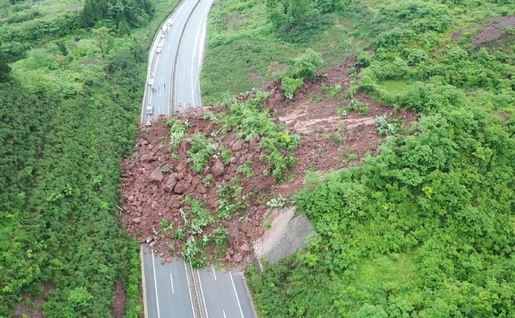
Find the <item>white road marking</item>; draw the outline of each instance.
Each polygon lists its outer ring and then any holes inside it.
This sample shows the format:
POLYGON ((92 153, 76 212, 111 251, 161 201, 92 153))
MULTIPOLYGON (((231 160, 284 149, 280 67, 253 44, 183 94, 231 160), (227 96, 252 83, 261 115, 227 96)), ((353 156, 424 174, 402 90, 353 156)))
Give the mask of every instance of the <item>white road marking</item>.
POLYGON ((174 293, 174 286, 173 282, 172 273, 170 273, 170 279, 171 285, 172 293, 174 293))
POLYGON ((214 276, 215 282, 217 280, 216 273, 213 265, 210 267, 212 267, 212 271, 214 276))
MULTIPOLYGON (((167 53, 165 56, 165 59, 167 59, 167 53)), ((169 49, 169 46, 168 47, 169 49)))
POLYGON ((164 64, 162 69, 164 70, 165 69, 165 65, 164 64))
POLYGON ((183 261, 185 271, 186 273, 187 283, 189 292, 190 302, 193 315, 195 312, 193 304, 192 296, 191 292, 189 279, 188 272, 186 267, 186 263, 184 262, 183 261))
POLYGON ((161 97, 161 91, 159 89, 159 97, 161 97))
POLYGON ((155 271, 155 266, 154 253, 152 250, 152 257, 153 271, 153 275, 155 287, 156 304, 157 306, 157 314, 158 318, 160 318, 159 302, 158 297, 157 287, 157 283, 155 271))
POLYGON ((225 310, 223 310, 223 314, 224 318, 226 318, 225 310))
POLYGON ((206 318, 210 317, 208 315, 207 308, 204 296, 202 285, 199 272, 197 269, 197 274, 199 282, 201 293, 202 298, 202 302, 203 302, 206 314, 206 318))
POLYGON ((236 290, 233 279, 232 274, 233 273, 229 273, 230 275, 231 280, 233 288, 237 301, 240 312, 242 318, 244 318, 244 317, 241 306, 236 290))

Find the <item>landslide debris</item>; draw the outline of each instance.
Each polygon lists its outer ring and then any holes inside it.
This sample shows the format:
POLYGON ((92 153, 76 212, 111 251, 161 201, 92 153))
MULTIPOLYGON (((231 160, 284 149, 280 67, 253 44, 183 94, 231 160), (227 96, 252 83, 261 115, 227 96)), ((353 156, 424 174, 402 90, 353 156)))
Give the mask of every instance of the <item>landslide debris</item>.
POLYGON ((229 266, 246 266, 250 263, 252 242, 262 235, 269 224, 267 217, 271 208, 283 206, 287 198, 304 186, 304 178, 307 171, 322 172, 358 165, 367 153, 376 154, 385 137, 378 134, 378 120, 384 122, 385 127, 401 129, 416 121, 416 113, 405 110, 394 110, 358 95, 349 99, 347 93, 355 68, 355 58, 351 57, 342 65, 330 70, 326 75, 305 83, 291 100, 285 98, 279 81, 269 83, 259 92, 251 92, 228 99, 215 106, 198 108, 171 118, 159 118, 151 128, 141 126, 137 132, 137 142, 132 156, 123 160, 123 213, 121 217, 129 233, 142 242, 150 243, 166 261, 177 255, 184 257, 199 267, 209 262, 229 266))

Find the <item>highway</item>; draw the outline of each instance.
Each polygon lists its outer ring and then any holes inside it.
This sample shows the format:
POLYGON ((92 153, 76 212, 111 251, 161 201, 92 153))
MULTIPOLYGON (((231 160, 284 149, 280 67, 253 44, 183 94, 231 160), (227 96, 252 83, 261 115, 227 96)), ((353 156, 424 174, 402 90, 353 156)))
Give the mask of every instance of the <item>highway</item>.
POLYGON ((220 318, 255 318, 256 316, 246 285, 243 273, 237 270, 228 271, 218 270, 211 266, 196 270, 179 258, 174 258, 172 262, 163 264, 160 257, 152 252, 149 247, 143 246, 142 251, 144 291, 145 295, 145 316, 149 318, 187 318, 191 317, 220 318))
POLYGON ((190 107, 197 107, 202 105, 200 94, 200 72, 202 64, 206 34, 207 16, 210 8, 214 0, 184 0, 177 9, 162 25, 168 30, 164 32, 160 29, 151 48, 149 58, 149 66, 147 74, 147 83, 144 95, 141 117, 141 122, 145 123, 148 119, 152 121, 161 114, 169 116, 179 112, 183 112, 190 107), (153 115, 147 115, 146 109, 150 105, 153 109, 153 115))
MULTIPOLYGON (((188 318, 252 318, 256 317, 252 302, 242 272, 237 270, 226 271, 208 267, 200 270, 194 269, 180 258, 175 258, 169 263, 162 264, 161 260, 148 246, 144 245, 141 252, 143 276, 143 282, 146 318, 163 318, 167 317, 188 318)), ((166 20, 156 36, 150 51, 146 87, 142 105, 141 122, 150 124, 160 115, 170 116, 178 112, 183 112, 189 107, 197 107, 202 105, 201 100, 199 75, 201 69, 206 35, 207 15, 214 0, 184 0, 173 14, 166 20), (151 109, 151 114, 147 114, 147 106, 151 109)))

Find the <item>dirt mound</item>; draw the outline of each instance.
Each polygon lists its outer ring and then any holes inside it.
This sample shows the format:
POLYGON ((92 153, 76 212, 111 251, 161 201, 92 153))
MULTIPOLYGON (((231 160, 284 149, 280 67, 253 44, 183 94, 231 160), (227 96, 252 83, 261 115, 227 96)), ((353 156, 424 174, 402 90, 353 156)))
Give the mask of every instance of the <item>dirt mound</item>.
MULTIPOLYGON (((174 148, 170 147, 170 128, 166 124, 167 119, 161 118, 149 129, 140 127, 133 157, 123 160, 123 207, 125 212, 122 217, 128 231, 140 241, 150 243, 165 260, 175 255, 182 256, 184 242, 177 233, 185 223, 194 222, 187 215, 193 208, 187 197, 200 200, 212 216, 227 205, 216 194, 225 189, 237 179, 241 181, 241 194, 230 204, 247 206, 243 213, 207 225, 203 230, 205 240, 222 225, 227 229, 228 239, 227 252, 223 255, 216 255, 215 246, 208 245, 205 251, 211 261, 229 266, 249 264, 251 252, 249 247, 264 231, 269 208, 266 203, 274 199, 286 198, 304 186, 304 178, 307 170, 320 171, 336 170, 358 164, 366 153, 376 153, 384 138, 377 133, 376 116, 382 115, 390 119, 394 117, 404 126, 416 121, 415 112, 402 110, 394 113, 393 109, 358 96, 354 99, 346 99, 345 94, 350 84, 349 68, 354 68, 356 60, 351 58, 343 65, 330 70, 327 75, 305 83, 296 93, 292 100, 286 99, 278 81, 268 83, 262 90, 271 96, 264 103, 275 119, 276 124, 284 125, 293 133, 300 135, 302 140, 294 154, 298 159, 287 182, 280 184, 270 175, 263 173, 271 167, 262 159, 264 155, 260 139, 238 140, 238 131, 229 131, 217 146, 221 149, 229 149, 231 156, 225 162, 218 156, 211 157, 202 172, 195 172, 187 154, 192 146, 191 136, 186 138, 174 148), (350 110, 350 105, 360 105, 360 111, 350 110)), ((220 130, 220 126, 205 118, 207 111, 215 114, 218 110, 212 107, 195 109, 177 118, 188 122, 187 137, 200 132, 206 136, 207 141, 213 140, 220 130)), ((250 98, 249 94, 236 97, 242 102, 250 98)))
POLYGON ((485 27, 482 31, 475 35, 471 41, 471 44, 475 44, 477 45, 482 44, 486 42, 490 42, 500 40, 506 32, 506 27, 513 27, 515 24, 515 16, 503 16, 499 17, 491 17, 486 20, 490 23, 494 22, 498 22, 485 27))

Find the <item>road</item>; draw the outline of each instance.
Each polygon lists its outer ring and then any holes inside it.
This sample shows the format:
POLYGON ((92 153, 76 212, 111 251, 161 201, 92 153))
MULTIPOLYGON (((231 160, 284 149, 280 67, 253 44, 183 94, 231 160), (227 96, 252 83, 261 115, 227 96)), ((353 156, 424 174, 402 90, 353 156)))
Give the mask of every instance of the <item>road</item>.
POLYGON ((228 271, 218 270, 211 266, 196 270, 179 258, 174 258, 172 262, 163 264, 160 257, 152 252, 147 246, 142 246, 142 253, 144 281, 144 287, 146 295, 146 305, 145 312, 147 318, 171 318, 175 317, 182 318, 195 317, 218 318, 252 318, 256 317, 249 295, 243 273, 237 270, 228 271))
MULTIPOLYGON (((172 262, 163 264, 160 257, 155 255, 147 246, 142 246, 142 259, 145 302, 145 317, 150 318, 160 318, 171 317, 186 318, 190 317, 199 318, 252 318, 256 317, 242 272, 236 270, 230 271, 216 270, 212 267, 196 270, 179 258, 174 258, 172 262)), ((184 0, 177 9, 163 24, 166 32, 159 31, 150 50, 148 74, 141 116, 142 123, 153 120, 161 114, 168 116, 184 111, 189 107, 197 107, 201 105, 199 74, 201 70, 206 34, 207 15, 214 0, 184 0), (148 115, 146 110, 149 105, 153 110, 153 114, 148 115)))
POLYGON ((150 52, 148 73, 141 117, 141 122, 145 123, 148 119, 153 120, 161 114, 169 116, 179 112, 183 112, 189 107, 197 107, 201 105, 200 88, 200 72, 202 64, 208 12, 214 0, 184 0, 173 14, 165 21, 164 26, 169 25, 167 32, 159 31, 155 39, 150 52), (153 107, 154 114, 149 116, 145 113, 148 106, 153 107), (160 53, 157 52, 160 46, 160 53))

